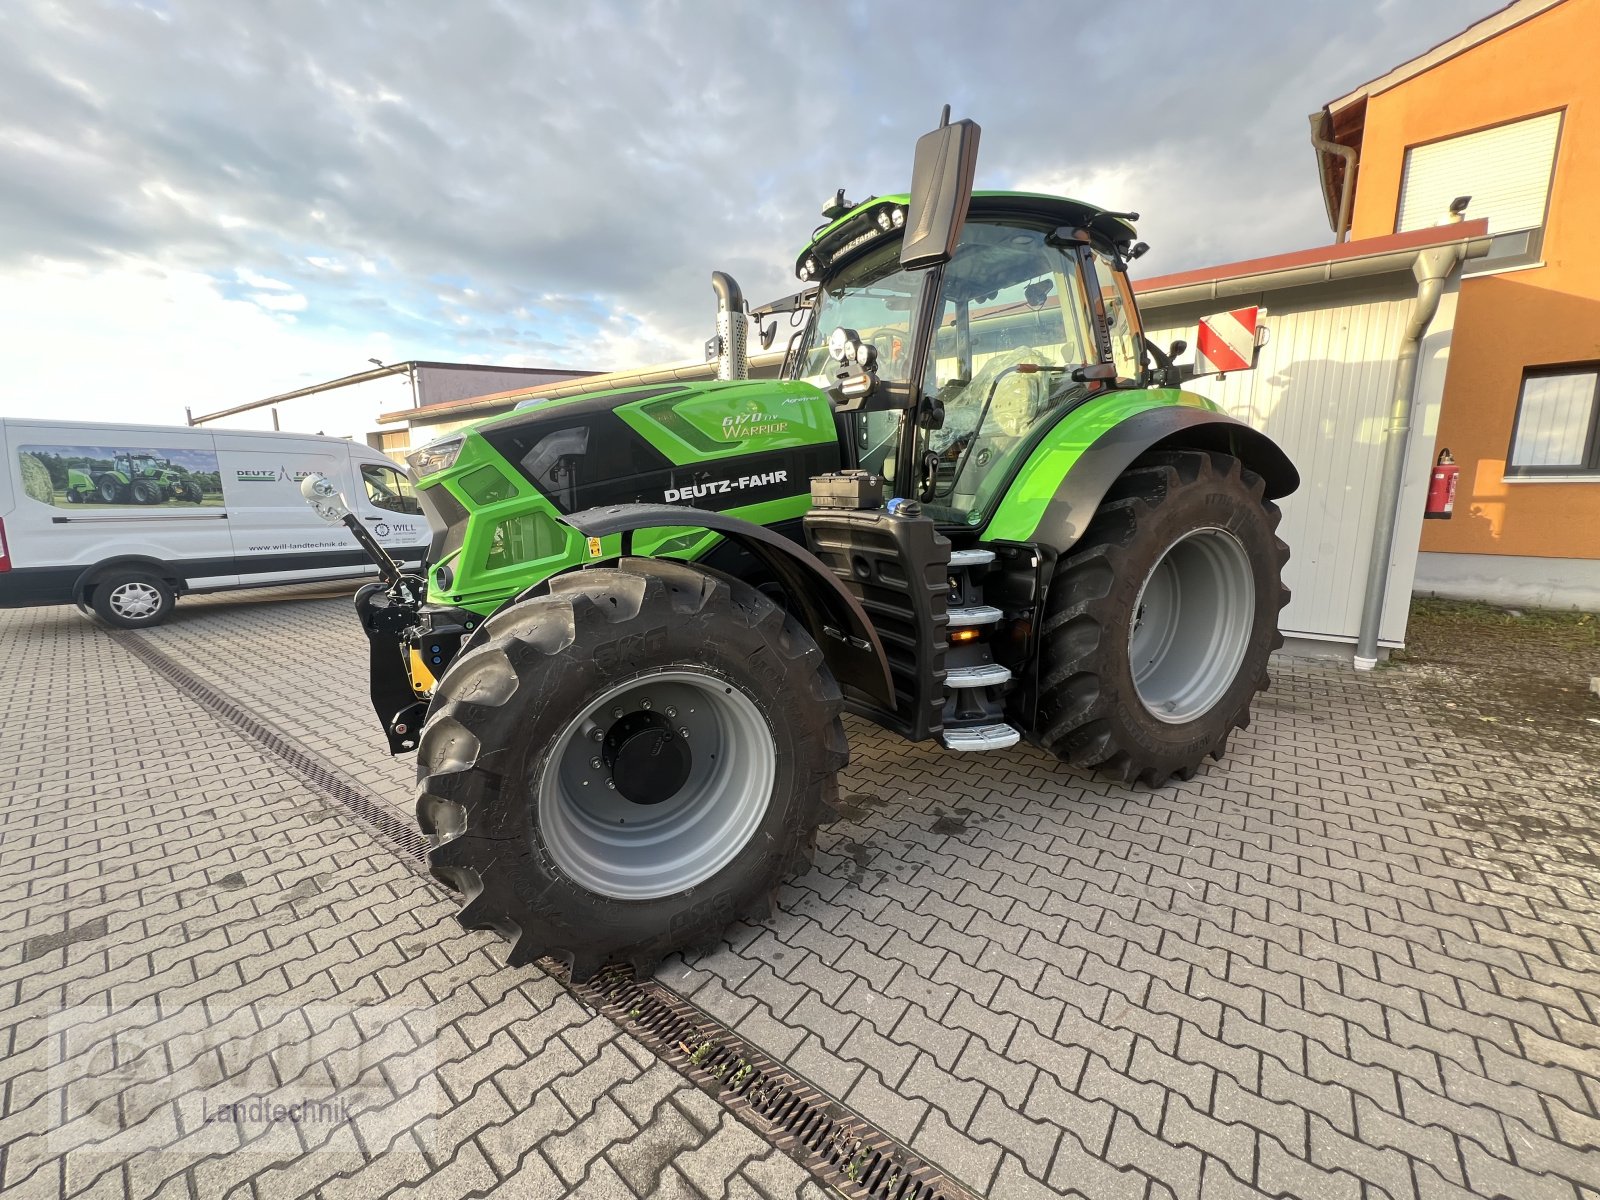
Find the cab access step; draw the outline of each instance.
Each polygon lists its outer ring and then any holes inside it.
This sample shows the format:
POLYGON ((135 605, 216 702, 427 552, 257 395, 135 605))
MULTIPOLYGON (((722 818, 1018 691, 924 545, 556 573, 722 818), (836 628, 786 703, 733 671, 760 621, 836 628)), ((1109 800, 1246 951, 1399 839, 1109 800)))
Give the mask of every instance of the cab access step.
POLYGON ((847 706, 913 740, 936 740, 953 751, 1006 749, 1020 741, 1020 733, 1004 719, 1005 698, 1013 685, 1012 669, 993 658, 993 639, 1007 621, 1005 611, 985 601, 983 579, 996 565, 996 553, 983 547, 956 549, 913 500, 892 499, 884 503, 882 478, 859 470, 819 476, 812 483, 813 507, 803 519, 808 546, 860 602, 878 632, 887 656, 896 699, 892 710, 847 689, 847 706))

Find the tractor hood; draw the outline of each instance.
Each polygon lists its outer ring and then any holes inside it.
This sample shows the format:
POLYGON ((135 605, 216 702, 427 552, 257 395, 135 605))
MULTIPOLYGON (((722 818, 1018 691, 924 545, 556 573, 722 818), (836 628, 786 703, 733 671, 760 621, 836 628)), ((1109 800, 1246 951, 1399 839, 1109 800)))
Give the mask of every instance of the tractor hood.
POLYGON ((825 394, 807 382, 732 381, 637 388, 558 401, 517 412, 479 428, 475 434, 564 513, 614 503, 692 504, 718 512, 807 490, 810 475, 838 461, 832 409, 825 394))
POLYGON ((424 448, 412 457, 420 493, 435 533, 435 559, 459 542, 458 528, 475 515, 512 517, 534 509, 557 517, 605 505, 643 503, 725 512, 759 521, 797 516, 808 506, 810 477, 838 469, 840 460, 833 409, 826 394, 809 383, 771 380, 645 386, 559 399, 498 417, 424 448))

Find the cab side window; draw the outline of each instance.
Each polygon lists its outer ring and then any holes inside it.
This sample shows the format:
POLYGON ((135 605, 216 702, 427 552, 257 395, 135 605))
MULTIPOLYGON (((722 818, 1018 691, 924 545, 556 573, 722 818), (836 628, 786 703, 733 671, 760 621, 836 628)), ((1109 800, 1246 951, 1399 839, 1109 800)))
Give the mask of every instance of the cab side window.
POLYGON ((1110 255, 1096 249, 1094 255, 1101 300, 1106 319, 1114 361, 1119 380, 1140 381, 1142 372, 1141 333, 1137 325, 1136 308, 1125 272, 1116 269, 1110 255))
POLYGON ((363 463, 360 469, 363 482, 369 502, 377 508, 412 515, 421 515, 421 505, 408 478, 395 468, 377 464, 363 463))

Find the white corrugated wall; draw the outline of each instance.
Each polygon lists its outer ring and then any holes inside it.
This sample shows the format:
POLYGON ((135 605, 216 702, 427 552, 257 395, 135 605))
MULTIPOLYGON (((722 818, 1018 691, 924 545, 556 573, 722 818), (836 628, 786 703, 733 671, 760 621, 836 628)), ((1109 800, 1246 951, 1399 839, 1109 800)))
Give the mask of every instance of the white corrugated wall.
MULTIPOLYGON (((1254 371, 1195 381, 1186 386, 1219 402, 1227 411, 1272 436, 1298 466, 1302 487, 1284 501, 1281 534, 1292 549, 1286 580, 1294 595, 1280 622, 1286 635, 1325 641, 1354 642, 1359 629, 1367 564, 1375 525, 1384 432, 1388 424, 1396 371, 1395 356, 1416 295, 1410 272, 1349 284, 1328 284, 1180 306, 1162 305, 1160 295, 1139 297, 1149 337, 1163 348, 1180 336, 1193 344, 1194 321, 1206 313, 1260 304, 1269 310, 1263 322, 1271 332, 1254 371)), ((1445 298, 1425 340, 1404 488, 1380 636, 1383 645, 1402 645, 1455 303, 1454 290, 1445 298)))

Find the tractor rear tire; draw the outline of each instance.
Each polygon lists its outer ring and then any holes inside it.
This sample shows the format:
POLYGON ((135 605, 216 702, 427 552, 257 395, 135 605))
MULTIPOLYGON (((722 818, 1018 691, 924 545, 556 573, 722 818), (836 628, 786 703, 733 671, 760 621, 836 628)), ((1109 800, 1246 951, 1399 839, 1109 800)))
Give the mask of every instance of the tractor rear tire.
POLYGON ((1038 722, 1040 743, 1069 764, 1154 787, 1193 776, 1206 756, 1221 760, 1233 729, 1249 727, 1251 701, 1269 685, 1268 655, 1282 644, 1277 617, 1290 596, 1281 579, 1289 548, 1275 535, 1280 511, 1264 494, 1264 480, 1230 455, 1199 450, 1145 454, 1114 482, 1082 537, 1057 566, 1042 622, 1038 722))
POLYGON ((432 841, 432 873, 463 893, 462 925, 499 931, 511 940, 511 966, 548 956, 563 960, 579 982, 612 963, 627 963, 641 976, 674 950, 708 944, 735 918, 766 919, 774 890, 788 872, 809 863, 817 826, 835 815, 836 773, 849 759, 840 714, 842 694, 807 631, 759 592, 742 583, 669 560, 624 559, 614 567, 586 569, 555 577, 545 593, 503 608, 485 624, 483 642, 454 661, 438 684, 419 747, 417 816, 432 841))

